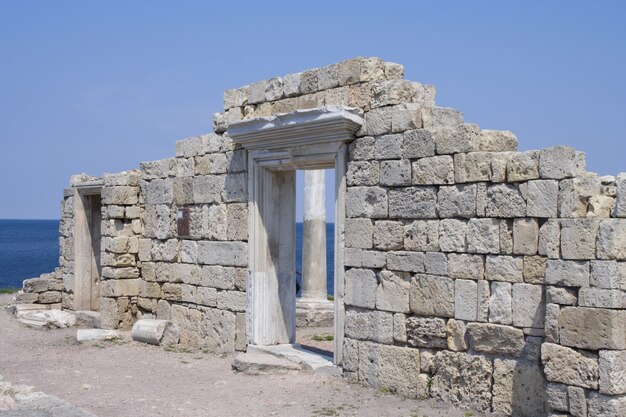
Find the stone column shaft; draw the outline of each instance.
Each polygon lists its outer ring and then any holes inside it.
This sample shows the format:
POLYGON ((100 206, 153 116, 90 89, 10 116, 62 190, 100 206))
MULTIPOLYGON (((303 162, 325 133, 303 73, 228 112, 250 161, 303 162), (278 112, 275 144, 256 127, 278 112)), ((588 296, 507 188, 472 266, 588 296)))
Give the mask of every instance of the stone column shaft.
POLYGON ((326 251, 326 224, 325 201, 325 170, 306 170, 304 174, 304 208, 303 241, 302 288, 302 299, 313 300, 327 300, 326 251))

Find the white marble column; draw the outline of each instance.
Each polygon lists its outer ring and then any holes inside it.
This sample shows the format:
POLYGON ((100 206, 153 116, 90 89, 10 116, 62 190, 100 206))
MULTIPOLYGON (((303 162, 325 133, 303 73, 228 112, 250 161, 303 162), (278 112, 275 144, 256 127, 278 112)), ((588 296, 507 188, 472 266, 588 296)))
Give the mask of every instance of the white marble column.
POLYGON ((325 170, 305 170, 304 175, 304 208, 303 231, 302 293, 302 301, 327 301, 327 286, 326 239, 325 187, 325 170))

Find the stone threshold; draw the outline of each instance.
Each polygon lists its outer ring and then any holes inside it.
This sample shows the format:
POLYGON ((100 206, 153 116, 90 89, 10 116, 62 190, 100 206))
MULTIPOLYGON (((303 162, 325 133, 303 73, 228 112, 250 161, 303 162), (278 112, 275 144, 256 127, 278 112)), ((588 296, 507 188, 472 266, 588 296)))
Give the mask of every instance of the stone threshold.
POLYGON ((333 364, 333 358, 329 356, 319 354, 303 348, 300 344, 295 343, 293 344, 285 344, 269 346, 265 346, 249 345, 247 352, 254 354, 266 354, 285 359, 298 364, 304 369, 311 370, 316 373, 320 373, 335 376, 342 376, 342 368, 333 364))

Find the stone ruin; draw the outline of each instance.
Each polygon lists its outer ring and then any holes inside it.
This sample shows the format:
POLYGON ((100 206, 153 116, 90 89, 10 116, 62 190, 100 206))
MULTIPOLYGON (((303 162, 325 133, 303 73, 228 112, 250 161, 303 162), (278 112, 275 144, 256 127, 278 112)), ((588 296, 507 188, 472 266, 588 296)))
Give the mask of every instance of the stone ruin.
POLYGON ((140 169, 99 177, 75 176, 64 193, 60 231, 60 266, 54 273, 26 281, 17 302, 48 304, 68 310, 99 310, 102 329, 128 329, 140 318, 170 319, 181 330, 181 344, 227 355, 248 347, 293 343, 295 332, 294 198, 296 169, 335 168, 335 236, 334 361, 347 379, 391 390, 408 397, 428 397, 512 416, 626 416, 626 175, 603 177, 585 171, 585 155, 566 146, 517 153, 517 139, 512 132, 488 130, 466 123, 458 110, 435 106, 435 87, 403 80, 403 66, 373 58, 356 58, 336 64, 259 82, 224 92, 224 111, 214 115, 214 132, 176 142, 175 157, 142 163, 140 169))

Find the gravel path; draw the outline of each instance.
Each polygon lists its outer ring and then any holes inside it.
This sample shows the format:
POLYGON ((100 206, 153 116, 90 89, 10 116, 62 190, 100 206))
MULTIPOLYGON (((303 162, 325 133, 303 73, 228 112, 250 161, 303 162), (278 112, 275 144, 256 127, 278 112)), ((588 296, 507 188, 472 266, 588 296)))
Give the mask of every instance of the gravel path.
MULTIPOLYGON (((0 306, 0 375, 15 385, 26 384, 100 417, 137 416, 309 416, 362 416, 461 417, 473 414, 429 401, 416 401, 385 394, 377 390, 347 383, 341 379, 309 373, 282 375, 249 376, 231 371, 232 357, 221 358, 211 354, 159 348, 126 340, 110 342, 92 342, 80 343, 75 341, 76 329, 34 330, 21 325, 0 306)), ((11 297, 0 295, 0 305, 8 303, 11 297)))

